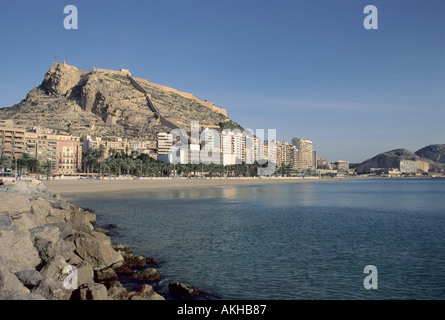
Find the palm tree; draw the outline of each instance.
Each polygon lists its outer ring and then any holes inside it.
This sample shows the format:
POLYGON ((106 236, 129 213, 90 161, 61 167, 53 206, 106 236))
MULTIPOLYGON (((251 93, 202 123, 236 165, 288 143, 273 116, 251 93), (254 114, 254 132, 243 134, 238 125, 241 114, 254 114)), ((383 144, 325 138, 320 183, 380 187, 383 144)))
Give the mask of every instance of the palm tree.
POLYGON ((0 154, 0 173, 4 171, 4 169, 3 168, 7 166, 8 162, 10 161, 10 157, 7 156, 3 154, 0 154))

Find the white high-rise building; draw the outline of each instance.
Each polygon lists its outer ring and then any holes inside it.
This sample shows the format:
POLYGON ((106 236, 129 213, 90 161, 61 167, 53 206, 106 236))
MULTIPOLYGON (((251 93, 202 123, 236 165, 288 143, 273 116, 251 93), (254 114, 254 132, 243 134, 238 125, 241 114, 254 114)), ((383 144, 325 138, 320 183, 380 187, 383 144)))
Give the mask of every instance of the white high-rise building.
POLYGON ((166 133, 158 133, 157 136, 157 159, 164 162, 170 162, 169 159, 169 151, 171 150, 173 143, 172 138, 172 134, 166 133))
POLYGON ((220 135, 218 131, 214 129, 204 128, 201 133, 201 142, 200 161, 201 163, 208 164, 212 163, 215 164, 221 164, 221 157, 220 153, 221 149, 221 142, 220 135))
POLYGON ((245 142, 244 135, 239 131, 234 131, 226 129, 221 132, 221 163, 224 165, 228 165, 241 164, 243 160, 243 152, 245 149, 245 142))

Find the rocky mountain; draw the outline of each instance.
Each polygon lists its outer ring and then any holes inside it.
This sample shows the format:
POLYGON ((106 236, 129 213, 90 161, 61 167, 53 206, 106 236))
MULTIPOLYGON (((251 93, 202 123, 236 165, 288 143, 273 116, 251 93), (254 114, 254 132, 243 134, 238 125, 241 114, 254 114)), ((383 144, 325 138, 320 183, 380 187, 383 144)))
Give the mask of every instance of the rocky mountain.
POLYGON ((436 160, 445 159, 445 145, 435 145, 423 148, 415 152, 405 149, 397 149, 381 153, 372 158, 366 160, 356 166, 355 169, 358 173, 369 173, 371 168, 399 168, 399 164, 400 160, 421 160, 429 163, 430 167, 430 171, 439 171, 445 168, 445 163, 436 160), (434 147, 436 146, 443 146, 441 147, 434 147))
POLYGON ((437 144, 433 145, 430 145, 423 148, 415 152, 416 155, 423 158, 431 160, 431 161, 445 165, 445 144, 437 144))
POLYGON ((128 70, 122 69, 118 71, 94 68, 90 71, 84 71, 64 63, 53 63, 40 85, 30 91, 25 99, 12 107, 0 109, 0 119, 14 119, 15 124, 30 127, 37 126, 64 131, 75 135, 110 136, 116 136, 132 139, 154 140, 157 132, 167 132, 177 127, 189 132, 191 121, 199 121, 201 126, 216 128, 224 127, 235 128, 239 126, 228 118, 226 110, 216 106, 211 102, 199 99, 190 94, 150 82, 144 79, 133 78, 128 70))

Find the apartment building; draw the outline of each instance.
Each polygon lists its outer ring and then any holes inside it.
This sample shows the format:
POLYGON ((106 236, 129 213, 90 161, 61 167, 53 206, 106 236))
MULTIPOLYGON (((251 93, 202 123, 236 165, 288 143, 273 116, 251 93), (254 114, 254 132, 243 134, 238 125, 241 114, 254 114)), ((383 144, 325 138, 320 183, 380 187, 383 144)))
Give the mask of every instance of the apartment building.
POLYGON ((289 166, 293 169, 296 168, 298 151, 295 146, 287 142, 277 141, 276 146, 276 160, 277 168, 281 167, 282 166, 289 166))
POLYGON ((93 149, 97 149, 102 146, 104 149, 104 158, 109 158, 113 153, 122 153, 129 154, 131 149, 130 148, 130 144, 127 139, 123 139, 119 137, 110 137, 103 139, 100 137, 92 137, 88 135, 84 141, 84 146, 85 150, 93 149))
POLYGON ((11 158, 12 159, 20 159, 24 152, 26 148, 25 141, 25 133, 26 131, 24 127, 14 125, 13 120, 0 120, 0 154, 11 158))
POLYGON ((244 135, 240 132, 226 129, 221 132, 221 164, 228 165, 241 164, 245 158, 246 143, 244 137, 244 135))
POLYGON ((33 128, 33 129, 26 131, 25 134, 26 153, 30 156, 38 160, 41 166, 50 166, 50 172, 57 172, 58 168, 58 136, 53 131, 37 128, 33 128))
POLYGON ((415 160, 400 160, 399 165, 399 169, 401 173, 416 173, 417 171, 417 164, 415 160))
POLYGON ((81 170, 82 160, 82 146, 80 142, 80 138, 64 133, 57 133, 57 151, 58 155, 57 160, 57 173, 65 173, 63 174, 75 173, 78 169, 81 170))
POLYGON ((167 133, 163 132, 164 133, 158 133, 157 136, 157 159, 164 162, 170 162, 169 159, 169 152, 171 149, 173 145, 172 134, 167 133))
POLYGON ((298 169, 304 169, 313 168, 313 158, 312 141, 302 138, 300 138, 296 137, 292 139, 292 145, 294 145, 298 151, 296 167, 298 169))

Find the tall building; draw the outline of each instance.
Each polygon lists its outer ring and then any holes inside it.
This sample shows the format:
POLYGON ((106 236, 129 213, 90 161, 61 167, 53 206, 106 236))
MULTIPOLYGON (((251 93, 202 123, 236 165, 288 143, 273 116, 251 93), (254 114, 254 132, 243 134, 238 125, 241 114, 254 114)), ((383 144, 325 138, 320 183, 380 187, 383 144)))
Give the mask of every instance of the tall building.
POLYGON ((169 162, 169 152, 171 149, 173 145, 172 136, 172 134, 166 133, 158 133, 157 136, 157 159, 164 162, 169 162))
POLYGON ((264 147, 264 158, 272 163, 276 164, 277 162, 277 144, 276 140, 266 140, 265 139, 263 149, 264 147))
POLYGON ((416 173, 417 171, 417 165, 416 160, 400 160, 399 163, 399 169, 401 173, 416 173))
POLYGON ((26 153, 33 158, 37 159, 42 167, 49 166, 50 171, 54 173, 58 171, 58 142, 59 140, 57 134, 48 129, 34 128, 25 132, 26 153))
POLYGON ((278 169, 282 166, 290 166, 293 170, 296 166, 297 154, 297 149, 292 145, 287 142, 276 141, 276 164, 278 169))
POLYGON ((240 132, 226 129, 221 132, 221 163, 224 165, 228 165, 241 164, 243 160, 243 156, 245 148, 245 142, 244 135, 240 132))
POLYGON ((264 141, 257 137, 253 135, 246 135, 245 140, 245 148, 243 160, 246 164, 252 164, 261 160, 264 159, 264 141))
POLYGON ((15 126, 12 120, 0 120, 0 156, 3 155, 9 157, 13 160, 16 159, 20 159, 24 152, 26 148, 25 141, 25 128, 20 126, 15 126))
POLYGON ((219 132, 214 129, 204 128, 201 133, 201 143, 200 158, 200 162, 207 164, 211 163, 216 164, 221 164, 221 153, 220 155, 221 147, 221 140, 219 132))
POLYGON ((297 169, 305 169, 312 168, 313 166, 313 158, 312 141, 302 138, 300 138, 296 137, 292 139, 292 145, 293 145, 297 148, 298 152, 297 157, 297 163, 296 165, 297 169))
POLYGON ((65 133, 58 133, 57 136, 58 141, 57 146, 58 151, 57 170, 58 173, 75 173, 78 169, 80 170, 82 166, 82 146, 79 137, 72 136, 65 133))

